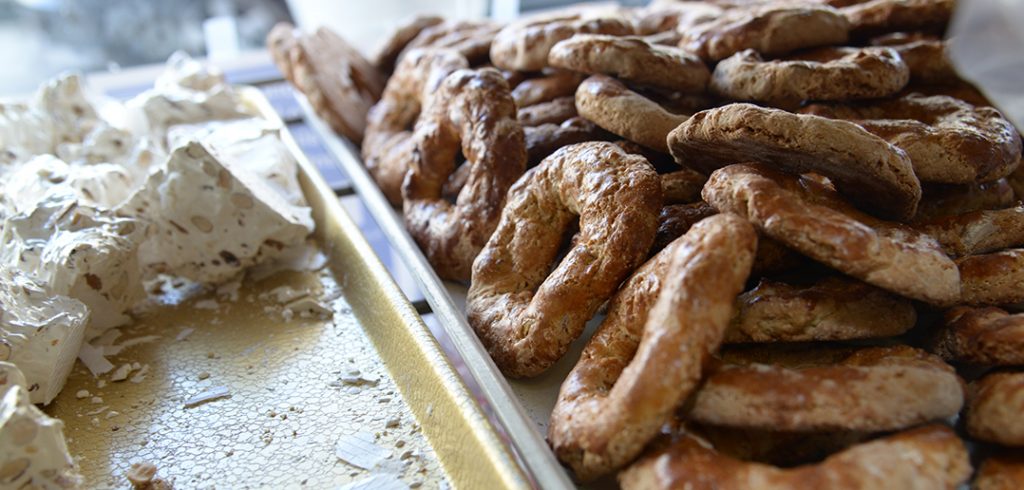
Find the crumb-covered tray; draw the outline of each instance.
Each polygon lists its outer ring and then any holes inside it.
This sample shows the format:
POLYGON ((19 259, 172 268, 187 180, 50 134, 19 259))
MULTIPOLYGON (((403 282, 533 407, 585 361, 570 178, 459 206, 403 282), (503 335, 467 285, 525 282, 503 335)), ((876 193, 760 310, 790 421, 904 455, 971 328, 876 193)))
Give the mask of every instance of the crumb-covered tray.
POLYGON ((117 368, 96 378, 79 362, 58 398, 45 411, 64 421, 67 440, 88 488, 128 487, 125 475, 133 463, 146 462, 157 466, 159 477, 178 488, 319 488, 340 486, 347 488, 520 488, 528 486, 525 475, 407 299, 401 293, 332 192, 300 150, 263 96, 253 88, 243 92, 265 118, 282 128, 282 139, 299 162, 301 187, 314 213, 316 242, 327 261, 318 270, 282 272, 183 300, 171 294, 141 310, 134 325, 108 336, 107 358, 117 368), (331 310, 325 315, 292 315, 282 304, 305 295, 331 310))
MULTIPOLYGON (((556 400, 559 388, 585 344, 584 340, 576 341, 567 355, 541 376, 529 379, 507 379, 496 366, 468 324, 464 313, 467 288, 463 285, 440 279, 404 227, 401 216, 392 208, 363 165, 358 152, 349 141, 336 135, 316 114, 301 94, 296 94, 307 121, 350 177, 358 193, 384 233, 411 271, 438 321, 456 349, 456 355, 465 363, 498 421, 506 430, 519 456, 524 462, 532 477, 546 488, 575 488, 566 471, 558 462, 545 441, 548 419, 556 400)), ((598 324, 601 319, 594 319, 588 325, 588 332, 598 324)), ((601 481, 595 487, 608 483, 601 481)), ((581 339, 590 337, 586 333, 581 339)))

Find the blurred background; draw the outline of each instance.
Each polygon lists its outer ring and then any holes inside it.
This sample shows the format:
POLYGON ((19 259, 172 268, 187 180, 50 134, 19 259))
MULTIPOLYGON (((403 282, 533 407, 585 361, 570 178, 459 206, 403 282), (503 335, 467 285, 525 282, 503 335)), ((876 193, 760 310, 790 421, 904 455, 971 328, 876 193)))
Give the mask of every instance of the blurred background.
MULTIPOLYGON (((87 73, 107 70, 115 72, 140 65, 161 63, 176 50, 221 61, 243 58, 263 49, 265 35, 277 21, 289 20, 308 28, 324 23, 331 26, 364 51, 371 51, 376 42, 398 21, 418 13, 433 13, 458 18, 478 18, 488 16, 507 19, 526 11, 532 11, 578 3, 569 0, 191 0, 0 0, 0 48, 6 53, 4 75, 0 79, 0 95, 22 95, 30 92, 43 81, 63 71, 74 70, 87 73)), ((646 4, 648 0, 627 0, 619 3, 629 5, 646 4)))

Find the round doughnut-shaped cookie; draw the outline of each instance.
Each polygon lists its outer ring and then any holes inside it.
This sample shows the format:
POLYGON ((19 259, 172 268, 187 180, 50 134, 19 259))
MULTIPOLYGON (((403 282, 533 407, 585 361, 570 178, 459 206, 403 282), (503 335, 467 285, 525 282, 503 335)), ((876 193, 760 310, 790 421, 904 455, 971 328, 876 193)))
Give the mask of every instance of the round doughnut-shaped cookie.
POLYGON ((1003 305, 1024 302, 1024 248, 1015 248, 987 254, 974 255, 961 258, 957 262, 961 280, 961 303, 972 305, 1003 305))
POLYGON ((395 28, 384 38, 384 42, 381 44, 372 58, 374 64, 382 74, 389 74, 393 72, 399 56, 409 43, 419 35, 424 29, 443 23, 444 19, 438 16, 418 15, 408 20, 395 28))
POLYGON ((585 324, 631 272, 644 261, 654 237, 661 203, 660 179, 644 157, 628 154, 612 143, 588 142, 561 148, 527 173, 511 188, 498 226, 474 263, 466 307, 468 320, 502 372, 511 377, 531 377, 544 371, 565 354, 571 342, 581 334, 585 324), (578 217, 579 230, 564 258, 552 269, 565 233, 578 217))
POLYGON ((946 42, 936 36, 930 36, 917 33, 912 34, 904 33, 895 33, 871 39, 871 45, 889 47, 896 51, 907 65, 910 71, 910 80, 915 83, 930 84, 942 84, 947 85, 960 80, 959 75, 950 61, 946 53, 946 42))
POLYGON ((699 1, 654 0, 645 7, 634 10, 632 14, 633 22, 637 35, 648 36, 668 32, 680 33, 704 22, 713 20, 722 14, 723 8, 713 4, 699 1))
POLYGON ((466 59, 454 50, 412 50, 403 58, 388 81, 380 100, 372 107, 367 115, 367 125, 361 151, 365 166, 391 204, 397 206, 402 202, 401 187, 416 148, 412 133, 413 127, 419 117, 423 104, 438 88, 443 80, 454 71, 469 67, 466 59))
POLYGON ((851 123, 814 116, 808 116, 747 104, 732 104, 698 112, 669 133, 667 143, 676 160, 707 174, 723 166, 746 161, 758 161, 794 173, 814 172, 829 178, 838 190, 860 207, 886 218, 907 219, 913 216, 921 196, 920 184, 905 153, 878 137, 851 123))
POLYGON ((618 80, 604 75, 594 75, 583 81, 576 91, 575 98, 577 110, 580 115, 612 133, 649 148, 665 153, 670 152, 665 138, 668 134, 686 120, 687 116, 672 113, 650 99, 631 90, 618 80))
POLYGON ((922 184, 922 198, 919 204, 917 214, 912 218, 911 223, 926 223, 956 216, 974 211, 1004 209, 1012 206, 1019 200, 1007 177, 991 182, 984 182, 960 185, 952 184, 922 184))
POLYGON ((748 277, 758 238, 752 227, 736 215, 722 214, 704 219, 640 268, 611 300, 607 316, 584 350, 574 369, 562 385, 550 422, 548 438, 560 460, 569 465, 580 480, 590 480, 622 466, 636 457, 700 381, 704 366, 720 344, 736 297, 748 277))
POLYGON ((678 48, 650 44, 639 37, 620 37, 596 34, 579 34, 554 45, 548 54, 548 63, 552 66, 586 73, 607 75, 626 81, 686 93, 704 93, 711 72, 701 59, 678 48))
POLYGON ((681 204, 692 203, 701 200, 700 194, 704 184, 707 180, 707 176, 698 172, 687 168, 682 169, 669 172, 661 175, 662 193, 665 204, 681 204))
POLYGON ((956 257, 986 253, 1012 247, 1024 246, 1024 205, 1019 205, 1011 208, 992 210, 975 211, 919 224, 916 228, 935 238, 949 255, 956 257))
POLYGON ((972 471, 966 447, 957 435, 946 426, 935 424, 898 433, 856 445, 830 456, 819 463, 787 468, 743 461, 718 453, 706 443, 689 435, 685 435, 668 447, 656 450, 619 474, 618 479, 623 490, 679 489, 683 488, 728 490, 801 490, 811 488, 912 490, 929 489, 953 489, 966 482, 972 471))
POLYGON ((501 25, 488 21, 447 21, 423 29, 413 40, 409 42, 399 56, 399 60, 409 51, 422 48, 441 49, 451 49, 464 56, 472 66, 486 61, 493 40, 501 25))
POLYGON ((455 71, 445 79, 431 99, 417 123, 413 136, 416 145, 402 189, 404 219, 408 230, 441 278, 464 281, 469 279, 473 261, 498 224, 507 190, 524 173, 527 157, 523 131, 516 119, 516 109, 507 85, 499 72, 493 69, 455 71), (470 166, 469 176, 454 204, 443 198, 443 187, 455 169, 455 160, 460 151, 470 166))
POLYGON ((679 46, 709 61, 719 61, 748 48, 766 56, 780 56, 799 49, 844 44, 848 38, 849 24, 845 16, 835 9, 825 6, 772 4, 727 10, 715 20, 699 24, 685 31, 679 46))
POLYGON ((853 279, 836 276, 830 276, 804 286, 763 278, 756 287, 741 294, 737 300, 736 311, 726 335, 726 343, 818 341, 829 341, 889 337, 903 334, 914 326, 917 318, 916 311, 910 301, 853 279))
POLYGON ((949 22, 956 5, 956 0, 872 0, 840 8, 841 13, 849 20, 851 36, 861 38, 886 33, 902 31, 925 31, 941 33, 949 22))
POLYGON ((606 34, 616 36, 633 35, 633 27, 626 19, 605 14, 581 12, 569 12, 556 14, 527 17, 506 26, 497 34, 491 46, 490 55, 491 60, 495 65, 506 69, 526 71, 536 71, 548 66, 548 53, 554 45, 577 34, 606 34))
POLYGON ((998 110, 988 107, 976 107, 952 97, 911 94, 899 98, 860 105, 829 105, 817 104, 804 108, 804 112, 826 117, 853 121, 868 131, 904 150, 911 161, 914 171, 922 181, 945 183, 964 183, 992 181, 1009 175, 1019 164, 1022 147, 1020 135, 1015 128, 998 110))
POLYGON ((792 104, 807 100, 841 101, 885 97, 896 94, 908 83, 910 76, 909 68, 894 50, 887 48, 845 48, 828 47, 802 53, 791 59, 766 61, 754 50, 745 50, 719 62, 710 83, 711 90, 717 95, 737 100, 749 100, 782 104, 792 104))
POLYGON ((303 93, 318 115, 337 133, 347 138, 357 145, 362 141, 366 126, 366 116, 371 106, 377 102, 384 88, 384 81, 377 69, 342 38, 326 27, 321 27, 313 34, 303 34, 288 23, 279 23, 268 36, 268 43, 279 68, 299 91, 303 93))
POLYGON ((966 417, 967 432, 974 438, 1009 446, 1024 446, 1024 420, 1021 416, 1024 411, 1024 372, 996 372, 987 375, 971 384, 966 417))
POLYGON ((516 85, 512 92, 513 97, 518 107, 522 108, 566 96, 573 96, 580 83, 583 79, 583 75, 569 70, 555 70, 540 77, 526 79, 516 85))
POLYGON ((745 216, 764 234, 815 260, 877 287, 912 298, 935 304, 948 304, 960 298, 960 276, 956 266, 945 254, 934 239, 899 223, 883 221, 860 212, 837 195, 835 191, 821 181, 786 174, 759 164, 737 164, 715 171, 702 191, 704 199, 721 212, 731 212, 745 216))
POLYGON ((971 487, 975 490, 1019 490, 1021 482, 1024 482, 1024 453, 1017 451, 1006 451, 990 456, 982 462, 977 472, 971 487))
POLYGON ((936 356, 909 346, 865 348, 853 351, 820 348, 812 352, 783 351, 778 355, 769 349, 750 354, 744 350, 723 353, 724 363, 710 373, 694 396, 694 404, 687 418, 702 423, 725 426, 797 431, 848 430, 875 432, 900 429, 956 415, 961 409, 965 395, 962 383, 955 370, 936 356))
POLYGON ((974 308, 965 306, 957 306, 945 313, 945 325, 936 338, 934 351, 946 360, 953 361, 1006 366, 1024 365, 1024 314, 1011 314, 999 308, 993 307, 974 308))
POLYGON ((524 126, 537 126, 550 123, 559 124, 578 115, 575 105, 575 100, 573 96, 567 96, 529 106, 519 108, 517 117, 520 123, 524 126))
POLYGON ((607 133, 593 123, 581 117, 573 117, 559 124, 548 123, 535 126, 524 127, 524 131, 528 156, 528 164, 531 168, 560 148, 571 145, 585 142, 603 140, 607 138, 607 133))

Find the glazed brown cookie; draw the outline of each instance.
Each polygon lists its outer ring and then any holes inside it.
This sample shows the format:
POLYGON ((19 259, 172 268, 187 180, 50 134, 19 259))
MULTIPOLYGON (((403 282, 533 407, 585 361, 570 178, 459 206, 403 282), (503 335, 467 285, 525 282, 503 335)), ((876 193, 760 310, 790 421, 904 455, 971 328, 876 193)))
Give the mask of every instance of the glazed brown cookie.
POLYGON ((711 73, 702 60, 678 48, 654 45, 636 37, 621 37, 593 34, 579 34, 554 45, 548 54, 548 63, 553 66, 590 74, 603 74, 628 82, 652 86, 684 93, 704 93, 711 73))
POLYGON ((966 427, 969 434, 974 438, 1009 446, 1024 446, 1024 419, 1020 418, 1024 410, 1024 372, 996 372, 987 375, 972 384, 966 414, 966 427))
POLYGON ((550 123, 532 127, 524 127, 528 158, 528 164, 531 168, 560 148, 571 145, 585 142, 606 140, 610 135, 591 122, 581 117, 573 117, 559 124, 550 123))
POLYGON ((726 334, 726 343, 765 342, 827 341, 887 337, 901 335, 914 326, 917 316, 910 301, 855 280, 832 275, 807 286, 800 286, 763 278, 755 288, 740 295, 737 300, 736 313, 726 334))
POLYGON ((768 347, 723 352, 723 365, 712 371, 694 397, 694 404, 687 418, 705 424, 794 431, 849 430, 874 432, 900 429, 952 416, 960 411, 965 395, 961 381, 954 369, 936 356, 908 346, 862 348, 857 350, 819 348, 812 352, 781 351, 778 356, 768 347))
POLYGON ((626 464, 637 455, 699 382, 708 359, 720 344, 735 299, 749 273, 757 241, 756 234, 749 224, 735 215, 724 214, 710 217, 696 224, 681 238, 671 244, 637 271, 611 300, 608 315, 587 345, 575 367, 563 384, 549 424, 548 438, 559 459, 571 467, 580 480, 590 480, 626 464))
POLYGON ((962 294, 960 301, 965 304, 976 305, 1003 305, 1024 302, 1024 249, 1016 248, 987 254, 968 256, 960 259, 956 262, 960 272, 962 294))
POLYGON ((1019 132, 995 108, 977 107, 951 97, 911 94, 900 98, 859 105, 829 105, 817 104, 805 108, 803 112, 826 117, 849 120, 854 122, 905 151, 909 157, 916 173, 922 181, 945 183, 964 183, 993 181, 1009 175, 1019 164, 1022 146, 1019 132))
POLYGON ((956 216, 976 211, 1002 209, 1010 207, 1018 200, 1008 180, 1004 178, 991 182, 967 184, 963 185, 945 184, 922 184, 922 198, 919 204, 917 213, 911 223, 926 223, 956 216))
POLYGON ((983 461, 976 475, 972 486, 973 490, 1019 490, 1021 481, 1024 481, 1024 455, 1020 452, 1004 451, 989 457, 983 461))
POLYGON ((1012 247, 1024 246, 1024 206, 1019 205, 1011 208, 995 210, 976 211, 919 224, 916 228, 937 239, 948 254, 955 257, 986 253, 1012 247))
POLYGON ((501 25, 488 21, 447 21, 423 29, 413 40, 409 42, 399 56, 399 60, 408 52, 415 49, 427 48, 432 49, 448 49, 453 50, 464 56, 473 66, 486 61, 493 40, 501 25))
POLYGON ((862 37, 901 31, 925 31, 941 33, 949 22, 957 0, 871 0, 865 2, 843 7, 840 12, 849 20, 851 36, 862 37))
POLYGON ((633 27, 627 20, 615 16, 575 12, 549 14, 527 17, 506 26, 496 36, 490 52, 491 61, 497 66, 507 69, 526 71, 536 71, 548 66, 548 54, 552 47, 558 42, 578 34, 606 34, 616 36, 633 35, 633 27))
POLYGON ((870 433, 854 431, 832 431, 802 432, 725 427, 699 424, 687 422, 684 427, 687 432, 705 440, 718 452, 729 457, 752 462, 789 467, 819 462, 831 454, 842 451, 856 444, 872 439, 870 433))
POLYGON ((410 51, 401 61, 388 81, 380 101, 372 107, 367 116, 367 126, 361 150, 364 164, 369 172, 392 205, 397 206, 402 204, 401 187, 416 147, 411 130, 419 117, 423 104, 439 87, 444 79, 454 71, 469 67, 466 59, 456 52, 447 50, 418 50, 410 51))
POLYGON ((607 131, 652 149, 665 153, 669 152, 665 137, 688 117, 683 115, 673 114, 653 101, 626 87, 622 82, 604 75, 594 75, 585 80, 577 89, 575 97, 577 109, 580 115, 593 122, 607 131))
POLYGON ((713 20, 722 14, 723 8, 706 2, 669 0, 653 0, 646 7, 634 10, 632 16, 636 34, 643 36, 649 36, 661 33, 681 33, 699 24, 713 20))
POLYGON ((575 106, 575 100, 573 96, 567 96, 529 106, 520 108, 518 112, 518 120, 524 126, 538 126, 544 124, 559 124, 578 115, 575 106))
POLYGON ((442 23, 444 19, 437 16, 420 16, 413 17, 395 28, 386 37, 372 58, 374 64, 382 74, 386 75, 392 73, 397 63, 399 56, 409 43, 419 35, 425 29, 442 23))
POLYGON ((680 204, 693 203, 701 199, 701 190, 704 184, 707 180, 707 176, 698 172, 684 167, 683 169, 670 172, 661 175, 662 191, 665 204, 680 204))
POLYGON ((732 104, 696 113, 670 133, 667 142, 676 160, 707 174, 720 167, 738 162, 758 161, 795 173, 816 172, 829 178, 838 190, 859 206, 887 218, 906 219, 914 216, 922 189, 905 154, 894 146, 854 124, 815 116, 798 115, 781 110, 760 107, 749 104, 732 104))
POLYGON ((565 354, 571 342, 581 334, 585 324, 631 272, 644 261, 655 235, 661 202, 660 180, 648 161, 639 156, 628 154, 612 143, 590 142, 561 148, 527 173, 510 189, 500 223, 475 262, 466 306, 468 320, 502 372, 513 377, 534 376, 544 371, 565 354), (566 232, 578 215, 579 231, 563 260, 552 269, 566 232))
POLYGON ((940 84, 947 85, 960 82, 960 77, 949 60, 946 51, 947 43, 936 36, 930 36, 917 33, 912 34, 904 33, 895 33, 872 39, 871 43, 876 46, 883 46, 891 48, 896 51, 907 65, 910 71, 911 82, 923 84, 940 84))
POLYGON ((724 490, 794 490, 812 488, 844 488, 904 490, 935 489, 953 489, 967 481, 972 471, 966 447, 950 428, 936 424, 909 430, 860 444, 835 454, 816 464, 785 468, 741 461, 718 453, 707 444, 686 434, 669 447, 656 450, 619 474, 618 480, 624 490, 639 490, 692 488, 724 490))
POLYGON ((584 77, 580 74, 566 70, 554 70, 539 77, 527 79, 516 85, 512 92, 513 97, 518 107, 522 108, 566 96, 573 96, 577 88, 584 77))
POLYGON ((1007 366, 1024 365, 1024 314, 1011 314, 999 308, 993 307, 976 308, 959 306, 948 310, 945 315, 945 324, 935 342, 934 351, 945 359, 954 361, 1007 366))
POLYGON ((737 100, 749 100, 785 104, 792 104, 807 100, 830 101, 842 101, 886 97, 897 93, 908 83, 910 75, 909 68, 894 50, 887 48, 835 48, 829 47, 802 53, 792 58, 766 61, 754 50, 745 50, 723 60, 716 66, 710 86, 714 94, 737 100))
POLYGON ((498 71, 491 69, 456 71, 447 77, 430 100, 416 125, 413 135, 416 147, 412 154, 402 190, 404 219, 408 230, 441 278, 464 281, 469 279, 473 261, 496 227, 504 205, 506 192, 525 170, 527 156, 523 131, 516 119, 516 109, 507 85, 498 71), (455 169, 455 160, 460 151, 470 168, 468 179, 454 204, 445 199, 442 194, 443 187, 455 169))
POLYGON ((719 61, 748 48, 766 56, 780 56, 799 49, 841 44, 847 42, 849 25, 845 16, 835 9, 823 6, 771 4, 727 10, 715 20, 696 25, 684 32, 680 47, 709 61, 719 61))
POLYGON ((960 278, 956 266, 945 254, 934 239, 901 224, 879 220, 856 210, 821 181, 786 174, 760 164, 737 164, 715 171, 702 191, 704 199, 721 212, 733 212, 747 217, 760 231, 811 258, 875 286, 912 298, 935 304, 948 304, 960 298, 960 278))
POLYGON ((299 91, 303 93, 316 112, 334 131, 359 145, 363 139, 368 111, 377 102, 384 88, 384 81, 377 69, 354 48, 336 34, 323 26, 312 34, 302 34, 287 22, 276 25, 268 37, 268 45, 279 68, 299 91))

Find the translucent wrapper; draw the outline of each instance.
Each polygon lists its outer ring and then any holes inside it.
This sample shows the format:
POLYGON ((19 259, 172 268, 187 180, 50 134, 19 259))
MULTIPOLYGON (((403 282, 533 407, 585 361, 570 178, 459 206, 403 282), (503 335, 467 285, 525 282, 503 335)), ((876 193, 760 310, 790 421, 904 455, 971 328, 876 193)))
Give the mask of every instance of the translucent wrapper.
POLYGON ((1024 32, 1019 27, 1024 24, 1024 2, 1017 0, 974 0, 959 2, 949 33, 951 39, 949 57, 962 77, 974 84, 1019 128, 1024 128, 1024 53, 1024 32))

